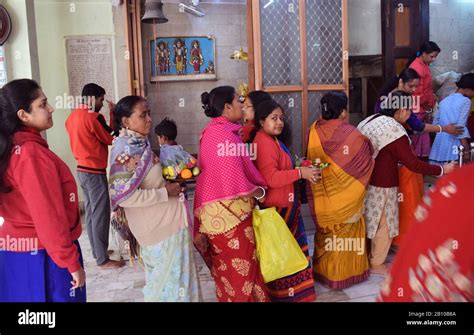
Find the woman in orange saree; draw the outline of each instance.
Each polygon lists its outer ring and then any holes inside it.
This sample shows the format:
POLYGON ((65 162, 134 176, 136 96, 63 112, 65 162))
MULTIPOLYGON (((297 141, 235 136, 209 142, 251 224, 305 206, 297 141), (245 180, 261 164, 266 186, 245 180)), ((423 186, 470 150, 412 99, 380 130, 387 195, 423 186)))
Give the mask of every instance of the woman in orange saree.
POLYGON ((409 170, 406 166, 401 166, 399 169, 399 193, 403 198, 399 199, 399 235, 393 239, 392 244, 393 245, 399 246, 405 235, 411 226, 411 225, 417 205, 420 203, 424 193, 424 186, 423 175, 409 170))
POLYGON ((328 287, 335 289, 342 289, 365 280, 369 277, 369 267, 366 249, 365 232, 365 223, 363 215, 366 188, 369 181, 374 164, 372 157, 372 147, 369 140, 354 127, 347 123, 347 96, 341 92, 327 93, 321 100, 323 118, 315 122, 310 129, 307 153, 311 161, 318 159, 325 163, 331 163, 328 167, 322 170, 322 178, 320 182, 310 186, 312 191, 308 192, 308 202, 317 228, 315 236, 315 248, 313 258, 313 269, 315 278, 328 287))

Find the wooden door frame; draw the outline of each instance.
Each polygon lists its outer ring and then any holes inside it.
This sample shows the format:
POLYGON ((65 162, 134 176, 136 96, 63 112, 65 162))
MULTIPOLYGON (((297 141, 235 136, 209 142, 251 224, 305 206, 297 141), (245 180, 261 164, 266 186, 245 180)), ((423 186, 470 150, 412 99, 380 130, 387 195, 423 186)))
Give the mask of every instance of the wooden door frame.
POLYGON ((133 45, 132 37, 131 16, 130 9, 131 5, 130 5, 128 0, 123 5, 124 17, 125 37, 127 57, 127 64, 128 86, 128 92, 130 95, 134 94, 133 82, 134 78, 133 53, 133 50, 131 46, 133 45))
MULTIPOLYGON (((383 65, 382 74, 383 72, 384 82, 395 75, 394 51, 391 47, 394 43, 394 34, 395 30, 394 23, 396 21, 390 18, 390 7, 393 3, 393 0, 382 0, 381 5, 382 37, 382 52, 383 58, 382 67, 383 65), (388 36, 386 33, 388 31, 393 33, 388 36)), ((415 0, 419 1, 420 23, 421 27, 416 27, 420 33, 420 39, 418 42, 418 47, 422 43, 429 40, 429 0, 415 0)), ((402 48, 406 51, 414 52, 409 48, 402 48)))
POLYGON ((143 58, 141 30, 141 0, 126 0, 124 4, 125 28, 125 34, 126 46, 128 53, 128 62, 129 92, 133 95, 145 96, 144 83, 143 58))
POLYGON ((298 0, 300 23, 300 34, 301 84, 297 85, 271 86, 263 87, 262 51, 260 47, 261 43, 260 9, 259 0, 247 0, 247 35, 249 54, 248 75, 249 73, 249 88, 251 91, 256 90, 263 90, 270 93, 300 92, 302 100, 301 112, 302 128, 301 134, 303 146, 303 152, 306 152, 306 131, 309 127, 308 123, 309 109, 309 93, 332 90, 343 91, 348 95, 349 93, 349 44, 348 23, 347 0, 341 0, 342 22, 342 42, 343 76, 342 84, 309 84, 308 79, 308 68, 307 55, 306 13, 305 0, 298 0))

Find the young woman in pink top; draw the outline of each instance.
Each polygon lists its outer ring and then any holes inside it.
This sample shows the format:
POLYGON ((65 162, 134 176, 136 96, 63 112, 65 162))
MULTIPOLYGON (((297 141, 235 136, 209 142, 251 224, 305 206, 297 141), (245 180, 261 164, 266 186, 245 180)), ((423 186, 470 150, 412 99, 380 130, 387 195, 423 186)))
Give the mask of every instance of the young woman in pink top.
MULTIPOLYGON (((417 103, 418 107, 413 111, 419 120, 429 123, 431 118, 430 114, 436 102, 436 97, 433 92, 432 83, 432 78, 429 65, 435 61, 441 50, 435 42, 429 41, 422 45, 416 55, 416 58, 410 63, 409 67, 415 70, 420 75, 420 82, 413 94, 418 100, 417 103)), ((418 157, 428 157, 430 152, 431 147, 429 133, 424 132, 411 136, 412 141, 412 145, 418 157)))

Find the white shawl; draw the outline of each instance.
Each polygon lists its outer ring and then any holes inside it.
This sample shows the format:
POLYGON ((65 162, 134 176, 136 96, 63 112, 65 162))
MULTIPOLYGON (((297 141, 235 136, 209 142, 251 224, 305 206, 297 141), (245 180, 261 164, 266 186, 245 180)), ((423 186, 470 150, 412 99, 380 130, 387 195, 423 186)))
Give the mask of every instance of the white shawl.
POLYGON ((393 118, 383 115, 377 114, 369 117, 360 122, 357 128, 362 134, 369 138, 373 146, 374 150, 373 158, 375 158, 384 147, 403 136, 409 137, 404 127, 393 118))

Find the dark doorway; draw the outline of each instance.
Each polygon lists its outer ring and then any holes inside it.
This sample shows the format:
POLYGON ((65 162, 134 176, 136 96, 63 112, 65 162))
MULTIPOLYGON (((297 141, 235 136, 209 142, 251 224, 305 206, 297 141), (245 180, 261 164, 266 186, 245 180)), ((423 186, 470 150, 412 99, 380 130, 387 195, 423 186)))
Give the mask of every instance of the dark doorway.
POLYGON ((383 65, 383 75, 385 80, 401 72, 406 66, 410 58, 414 56, 416 52, 422 43, 429 40, 429 0, 382 0, 382 43, 383 65))

